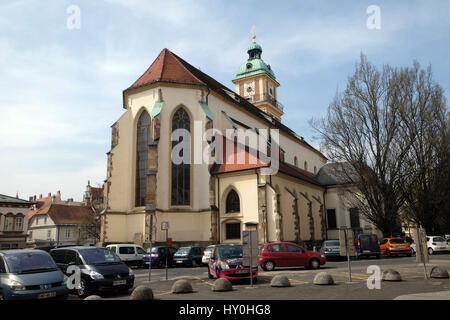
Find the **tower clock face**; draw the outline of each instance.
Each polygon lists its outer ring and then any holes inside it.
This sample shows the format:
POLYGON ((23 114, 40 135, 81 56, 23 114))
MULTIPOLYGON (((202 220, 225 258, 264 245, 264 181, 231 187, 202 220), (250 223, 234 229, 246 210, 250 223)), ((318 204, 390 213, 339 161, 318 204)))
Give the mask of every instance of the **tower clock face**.
POLYGON ((244 84, 244 88, 245 96, 251 96, 255 94, 255 86, 253 81, 252 83, 248 83, 244 84))

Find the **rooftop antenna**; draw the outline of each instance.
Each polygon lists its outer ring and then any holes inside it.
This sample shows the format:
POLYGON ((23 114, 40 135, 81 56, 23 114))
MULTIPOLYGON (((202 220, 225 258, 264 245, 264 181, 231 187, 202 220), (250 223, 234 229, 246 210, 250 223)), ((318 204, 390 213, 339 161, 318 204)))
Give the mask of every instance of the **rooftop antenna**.
POLYGON ((251 29, 252 33, 252 37, 254 44, 256 41, 256 28, 254 24, 251 29))

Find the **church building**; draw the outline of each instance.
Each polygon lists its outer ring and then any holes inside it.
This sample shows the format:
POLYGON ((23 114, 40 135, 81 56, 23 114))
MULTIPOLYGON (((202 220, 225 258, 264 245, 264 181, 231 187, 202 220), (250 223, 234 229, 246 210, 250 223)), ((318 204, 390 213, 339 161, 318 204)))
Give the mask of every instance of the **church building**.
MULTIPOLYGON (((163 50, 150 66, 130 87, 123 91, 123 114, 112 126, 111 150, 108 154, 107 176, 104 187, 105 212, 102 216, 100 242, 104 245, 112 243, 133 243, 149 246, 150 215, 154 216, 152 234, 152 242, 163 243, 166 239, 166 232, 161 229, 161 222, 168 222, 168 235, 176 246, 193 244, 205 246, 216 243, 241 243, 242 232, 250 225, 256 226, 260 243, 279 241, 289 241, 313 246, 328 238, 328 227, 326 213, 326 185, 319 183, 318 172, 326 164, 327 158, 281 122, 285 110, 278 100, 278 84, 274 71, 262 58, 263 49, 254 39, 248 49, 248 59, 241 66, 233 81, 236 90, 229 89, 167 49, 163 50), (253 158, 249 148, 232 141, 232 149, 245 154, 245 163, 172 162, 172 150, 178 141, 190 144, 191 159, 196 151, 206 149, 211 141, 205 140, 194 146, 194 139, 186 136, 174 142, 171 136, 178 128, 194 137, 212 128, 224 133, 228 130, 252 130, 260 136, 271 129, 278 131, 279 163, 276 173, 269 175, 263 173, 269 163, 253 158)), ((275 144, 270 135, 263 137, 269 146, 275 144)), ((226 145, 231 141, 222 135, 226 145)))

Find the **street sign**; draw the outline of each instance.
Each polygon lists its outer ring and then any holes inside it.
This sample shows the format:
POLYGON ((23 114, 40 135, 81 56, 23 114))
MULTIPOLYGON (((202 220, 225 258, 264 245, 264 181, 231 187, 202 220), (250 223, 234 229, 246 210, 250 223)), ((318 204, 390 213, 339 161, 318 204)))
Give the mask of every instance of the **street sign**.
POLYGON ((429 261, 429 257, 427 249, 426 233, 424 228, 413 228, 412 230, 413 240, 415 245, 416 257, 416 261, 420 263, 423 262, 428 263, 429 261))
POLYGON ((256 230, 252 230, 250 231, 243 231, 243 264, 244 266, 248 266, 257 267, 258 265, 259 260, 258 239, 258 234, 256 230))
POLYGON ((356 254, 356 248, 355 250, 353 231, 350 229, 342 229, 342 227, 339 231, 340 249, 340 255, 343 256, 347 256, 346 234, 347 233, 348 244, 349 252, 349 256, 355 256, 356 254))
POLYGON ((169 247, 173 246, 172 245, 172 238, 167 238, 166 245, 169 247))
POLYGON ((161 230, 168 230, 169 228, 169 222, 165 221, 164 221, 162 222, 161 223, 161 230))

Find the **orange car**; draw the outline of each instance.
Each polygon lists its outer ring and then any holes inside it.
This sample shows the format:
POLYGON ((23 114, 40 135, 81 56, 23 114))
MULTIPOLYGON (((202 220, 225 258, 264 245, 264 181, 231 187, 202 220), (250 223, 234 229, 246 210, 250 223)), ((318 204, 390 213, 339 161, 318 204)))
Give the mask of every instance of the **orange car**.
POLYGON ((406 254, 407 256, 411 256, 412 254, 412 250, 409 243, 405 240, 397 237, 398 238, 385 238, 380 241, 380 253, 383 255, 391 256, 395 255, 406 254))

